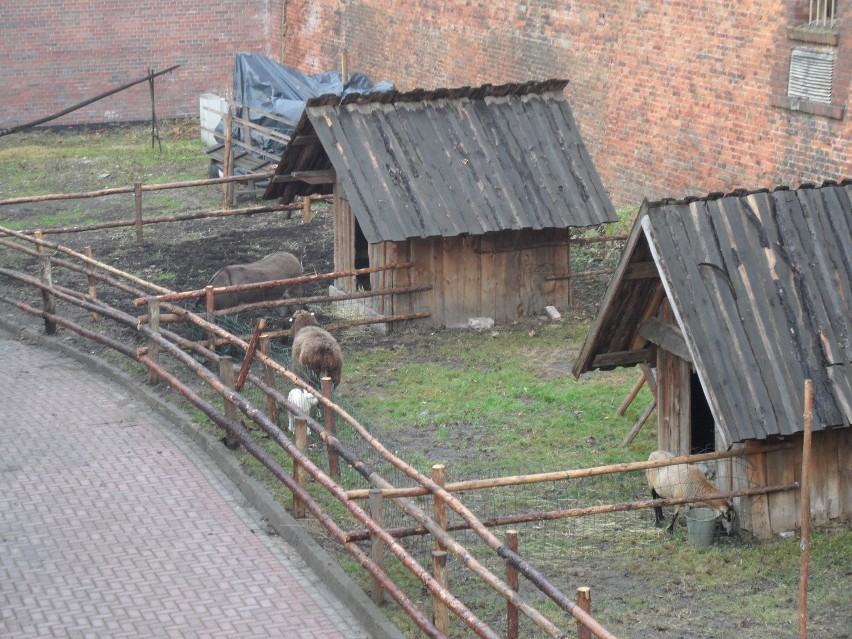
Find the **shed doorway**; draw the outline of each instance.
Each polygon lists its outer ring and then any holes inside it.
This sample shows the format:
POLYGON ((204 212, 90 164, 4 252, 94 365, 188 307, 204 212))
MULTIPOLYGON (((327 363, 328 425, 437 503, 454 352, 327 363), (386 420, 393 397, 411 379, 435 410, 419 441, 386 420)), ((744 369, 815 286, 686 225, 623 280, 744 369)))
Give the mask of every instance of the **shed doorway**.
POLYGON ((705 395, 697 373, 693 370, 690 375, 690 454, 706 453, 715 451, 715 422, 708 402, 705 395))
MULTIPOLYGON (((355 222, 354 245, 354 269, 370 268, 369 249, 369 244, 356 218, 355 222)), ((363 274, 356 276, 356 290, 360 290, 367 291, 371 290, 371 281, 370 274, 363 274)))

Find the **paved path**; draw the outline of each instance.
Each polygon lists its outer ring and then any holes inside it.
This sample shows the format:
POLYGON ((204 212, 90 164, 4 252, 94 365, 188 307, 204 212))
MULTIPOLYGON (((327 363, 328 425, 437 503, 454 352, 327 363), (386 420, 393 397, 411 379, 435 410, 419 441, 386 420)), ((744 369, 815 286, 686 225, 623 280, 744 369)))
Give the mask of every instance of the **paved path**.
POLYGON ((121 387, 81 367, 79 363, 59 353, 19 341, 0 330, 0 637, 6 638, 57 637, 152 637, 346 639, 370 637, 284 541, 265 532, 263 524, 223 474, 145 405, 121 387))

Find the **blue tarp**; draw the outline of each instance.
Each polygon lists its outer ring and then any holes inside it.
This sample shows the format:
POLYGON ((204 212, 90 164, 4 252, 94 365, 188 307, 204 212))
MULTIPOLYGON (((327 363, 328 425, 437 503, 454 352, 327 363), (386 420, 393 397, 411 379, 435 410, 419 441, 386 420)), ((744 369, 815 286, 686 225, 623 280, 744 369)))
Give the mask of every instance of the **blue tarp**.
MULTIPOLYGON (((328 94, 343 95, 354 93, 383 92, 393 90, 395 85, 388 81, 374 83, 361 73, 351 73, 344 87, 341 72, 305 74, 260 55, 249 53, 238 53, 235 58, 233 78, 233 98, 236 103, 249 107, 249 121, 289 136, 301 117, 308 99, 328 94), (289 125, 265 116, 261 112, 269 113, 288 120, 289 125)), ((284 143, 260 135, 259 131, 252 131, 252 146, 258 147, 275 156, 283 154, 284 143)), ((242 132, 236 125, 231 135, 242 141, 242 132)), ((221 124, 218 131, 225 131, 221 124)), ((237 117, 245 117, 239 111, 237 117)))

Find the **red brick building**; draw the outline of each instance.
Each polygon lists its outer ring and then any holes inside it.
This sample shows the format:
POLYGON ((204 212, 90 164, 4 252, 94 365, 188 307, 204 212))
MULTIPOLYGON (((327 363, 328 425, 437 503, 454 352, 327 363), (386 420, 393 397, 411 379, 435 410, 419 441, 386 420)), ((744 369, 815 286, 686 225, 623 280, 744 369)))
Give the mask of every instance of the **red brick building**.
MULTIPOLYGON (((157 0, 143 3, 112 0, 6 0, 0 22, 0 129, 45 117, 147 75, 149 69, 160 70, 179 64, 179 69, 155 79, 156 111, 158 117, 199 117, 199 94, 210 91, 223 95, 231 89, 235 53, 245 50, 280 59, 284 1, 246 0, 238 3, 219 0, 172 2, 157 0)), ((62 125, 150 120, 151 100, 147 81, 59 118, 49 124, 62 125)))
MULTIPOLYGON (((583 2, 480 0, 282 0, 192 3, 55 2, 14 0, 4 7, 1 76, 3 87, 0 127, 51 113, 145 73, 147 69, 182 64, 181 68, 157 82, 157 112, 162 118, 198 114, 198 95, 207 90, 222 94, 230 90, 233 55, 240 51, 258 52, 308 73, 340 68, 341 51, 348 51, 348 69, 393 82, 402 90, 569 78, 566 94, 605 185, 616 205, 635 204, 644 199, 815 182, 852 176, 852 125, 850 121, 850 81, 852 70, 852 1, 752 0, 747 2, 590 0, 583 2)), ((148 119, 151 105, 146 83, 57 122, 148 119)))

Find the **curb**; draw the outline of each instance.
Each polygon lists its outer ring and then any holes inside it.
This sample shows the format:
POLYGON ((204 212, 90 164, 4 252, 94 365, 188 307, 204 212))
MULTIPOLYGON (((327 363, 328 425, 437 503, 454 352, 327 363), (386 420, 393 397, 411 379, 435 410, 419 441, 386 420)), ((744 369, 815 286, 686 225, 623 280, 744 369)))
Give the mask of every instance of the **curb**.
POLYGON ((238 461, 211 435, 202 431, 176 406, 151 391, 144 382, 135 381, 125 373, 111 366, 107 362, 47 336, 30 327, 21 327, 0 316, 0 328, 19 340, 23 339, 42 347, 52 349, 83 364, 87 368, 117 384, 137 398, 146 403, 213 462, 220 471, 224 473, 246 499, 268 522, 278 535, 296 551, 304 562, 368 632, 371 639, 404 639, 404 635, 393 625, 379 608, 318 543, 272 496, 264 486, 243 471, 238 461))

